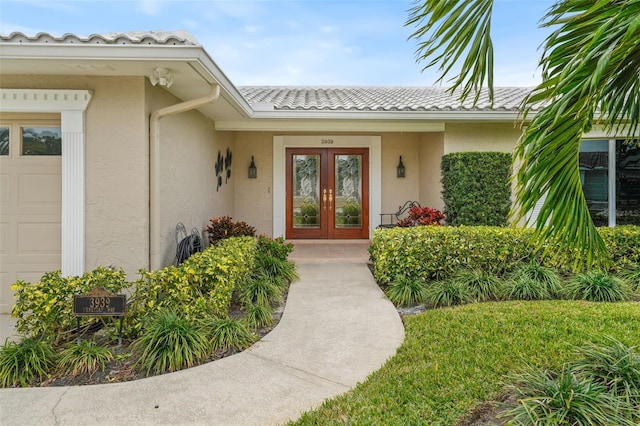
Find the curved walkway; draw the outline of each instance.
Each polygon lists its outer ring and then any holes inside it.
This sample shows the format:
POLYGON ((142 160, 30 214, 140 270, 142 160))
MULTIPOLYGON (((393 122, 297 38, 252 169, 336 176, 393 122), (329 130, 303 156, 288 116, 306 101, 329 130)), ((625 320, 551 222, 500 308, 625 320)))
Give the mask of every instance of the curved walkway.
POLYGON ((395 308, 382 294, 364 263, 305 263, 296 265, 301 279, 291 285, 285 310, 279 325, 259 342, 244 352, 198 367, 132 382, 93 386, 8 389, 0 389, 0 425, 63 425, 126 424, 276 425, 297 418, 301 413, 319 405, 325 399, 343 393, 362 381, 394 354, 404 337, 404 329, 395 308))

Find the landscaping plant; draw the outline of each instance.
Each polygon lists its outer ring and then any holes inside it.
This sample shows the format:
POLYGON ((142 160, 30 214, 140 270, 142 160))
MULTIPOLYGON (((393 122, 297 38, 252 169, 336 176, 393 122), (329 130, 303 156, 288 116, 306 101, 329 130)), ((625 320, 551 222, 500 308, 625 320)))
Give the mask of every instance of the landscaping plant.
POLYGON ((577 351, 578 360, 572 363, 571 367, 585 377, 606 387, 608 391, 622 398, 634 407, 635 419, 640 421, 640 356, 635 347, 626 345, 612 337, 608 336, 603 343, 589 343, 577 351))
POLYGON ((99 345, 93 340, 81 340, 80 343, 69 343, 65 349, 60 354, 58 362, 59 368, 66 373, 74 377, 80 374, 87 374, 91 377, 96 371, 105 369, 106 363, 114 359, 113 353, 107 348, 99 345))
MULTIPOLYGON (((113 293, 118 293, 127 286, 124 270, 114 270, 103 267, 99 267, 94 270, 85 273, 81 276, 73 276, 63 277, 60 271, 49 272, 43 275, 39 282, 33 283, 18 281, 10 287, 15 291, 16 302, 12 310, 12 316, 17 317, 16 330, 21 334, 36 338, 46 338, 51 340, 54 345, 72 338, 77 326, 73 308, 73 295, 85 294, 96 287, 102 287, 113 293)), ((88 324, 99 321, 108 321, 104 319, 88 318, 84 324, 88 324)))
POLYGON ((245 305, 245 310, 246 310, 244 319, 249 327, 250 328, 255 330, 264 327, 270 326, 274 322, 273 315, 273 311, 270 305, 266 304, 257 304, 249 303, 245 305))
POLYGON ((529 276, 520 274, 506 281, 503 287, 503 298, 507 300, 542 300, 551 298, 549 291, 545 285, 529 276))
POLYGON ((242 221, 238 222, 233 222, 232 218, 228 216, 224 216, 220 217, 215 217, 210 219, 210 223, 207 227, 207 231, 210 244, 216 244, 218 241, 233 237, 254 236, 256 231, 255 228, 242 221))
POLYGON ((625 282, 618 278, 602 270, 594 270, 574 275, 565 287, 565 291, 569 298, 598 302, 614 302, 628 300, 630 297, 630 292, 625 282))
POLYGON ((535 260, 532 260, 520 266, 513 274, 513 279, 516 280, 523 278, 529 279, 539 284, 545 291, 549 297, 553 298, 559 295, 562 290, 562 280, 556 270, 550 267, 543 266, 535 260))
POLYGON ((449 280, 435 281, 428 286, 425 299, 428 305, 432 307, 448 307, 473 302, 473 295, 466 283, 455 279, 451 279, 449 280))
POLYGON ((427 294, 426 284, 420 280, 402 277, 391 282, 386 289, 386 294, 390 301, 397 306, 411 306, 417 304, 423 303, 427 294))
POLYGON ((503 413, 499 416, 508 418, 510 423, 524 426, 547 425, 606 425, 631 426, 635 424, 628 419, 630 406, 616 396, 609 393, 604 385, 578 376, 570 369, 566 367, 558 374, 548 371, 531 371, 523 373, 512 378, 514 384, 510 387, 515 394, 517 401, 514 406, 503 413))
POLYGON ((239 351, 245 349, 255 342, 256 336, 250 332, 243 322, 235 319, 227 318, 222 319, 216 319, 208 320, 205 326, 210 337, 211 344, 214 350, 234 350, 239 351))
POLYGON ((492 300, 497 300, 501 297, 502 291, 503 281, 494 275, 478 269, 461 268, 452 278, 468 288, 473 298, 478 301, 481 302, 492 300))
POLYGON ((640 291, 640 262, 634 263, 622 270, 619 274, 619 278, 623 279, 629 286, 630 290, 635 291, 640 291))
POLYGON ((20 386, 24 387, 32 385, 34 381, 48 376, 56 364, 56 353, 52 345, 48 342, 44 340, 38 340, 31 338, 25 338, 18 342, 12 342, 6 341, 4 346, 0 350, 0 384, 4 387, 11 387, 20 386))
POLYGON ((410 208, 407 217, 399 221, 396 225, 399 227, 423 226, 432 225, 442 225, 441 221, 445 219, 445 215, 443 213, 436 209, 428 207, 415 206, 410 208))
POLYGON ((146 321, 144 332, 132 345, 135 352, 141 354, 135 366, 140 366, 148 376, 152 373, 159 374, 190 367, 203 360, 211 353, 209 341, 206 334, 199 325, 175 312, 167 309, 157 312, 146 321))

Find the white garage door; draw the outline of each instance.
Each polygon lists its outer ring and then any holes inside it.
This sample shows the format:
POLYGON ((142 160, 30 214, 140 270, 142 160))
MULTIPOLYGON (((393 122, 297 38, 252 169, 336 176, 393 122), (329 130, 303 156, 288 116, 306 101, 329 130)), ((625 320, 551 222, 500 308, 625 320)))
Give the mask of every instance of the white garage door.
POLYGON ((21 120, 9 122, 0 120, 0 313, 8 313, 14 303, 13 296, 10 286, 17 280, 36 282, 46 272, 60 269, 61 265, 61 133, 59 121, 55 122, 36 120, 21 120))

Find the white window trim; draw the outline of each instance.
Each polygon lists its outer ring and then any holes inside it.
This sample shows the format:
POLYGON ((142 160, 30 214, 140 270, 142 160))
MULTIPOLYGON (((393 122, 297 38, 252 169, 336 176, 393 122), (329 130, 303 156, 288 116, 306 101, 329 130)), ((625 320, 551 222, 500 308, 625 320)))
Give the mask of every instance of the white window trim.
POLYGON ((274 136, 273 143, 273 237, 285 236, 286 224, 286 172, 285 168, 286 156, 286 148, 305 147, 329 148, 336 147, 364 147, 369 148, 369 174, 370 178, 369 187, 369 216, 369 239, 373 234, 373 230, 379 221, 381 209, 381 136, 348 136, 306 135, 302 136, 292 135, 274 136), (331 141, 330 145, 326 141, 331 141))
POLYGON ((61 267, 63 276, 80 275, 84 272, 85 262, 85 154, 84 150, 85 132, 84 114, 92 96, 92 92, 88 90, 13 89, 0 89, 0 111, 4 112, 51 113, 61 113, 62 147, 62 228, 61 267))

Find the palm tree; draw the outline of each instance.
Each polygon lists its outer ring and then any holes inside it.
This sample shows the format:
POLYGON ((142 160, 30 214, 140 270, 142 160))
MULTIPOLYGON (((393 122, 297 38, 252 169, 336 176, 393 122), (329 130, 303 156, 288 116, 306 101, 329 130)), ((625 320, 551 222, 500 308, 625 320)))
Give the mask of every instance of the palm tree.
MULTIPOLYGON (((549 253, 558 261, 566 261, 569 252, 573 252, 574 268, 607 264, 608 253, 590 217, 580 180, 579 167, 579 152, 582 135, 590 131, 594 124, 601 124, 605 130, 632 141, 637 135, 640 118, 640 0, 557 0, 542 18, 541 25, 554 30, 545 41, 539 63, 542 70, 542 82, 530 93, 521 106, 521 120, 528 123, 519 140, 514 154, 514 164, 519 164, 516 174, 516 193, 518 206, 513 218, 520 221, 538 202, 542 203, 536 226, 536 240, 540 247, 545 240, 565 250, 549 253)), ((477 101, 482 86, 486 84, 493 101, 493 50, 490 31, 494 0, 421 0, 409 13, 407 24, 419 27, 411 36, 419 42, 417 52, 419 61, 428 60, 426 67, 438 65, 441 71, 440 81, 458 65, 460 69, 450 90, 463 100, 471 96, 477 101)))

